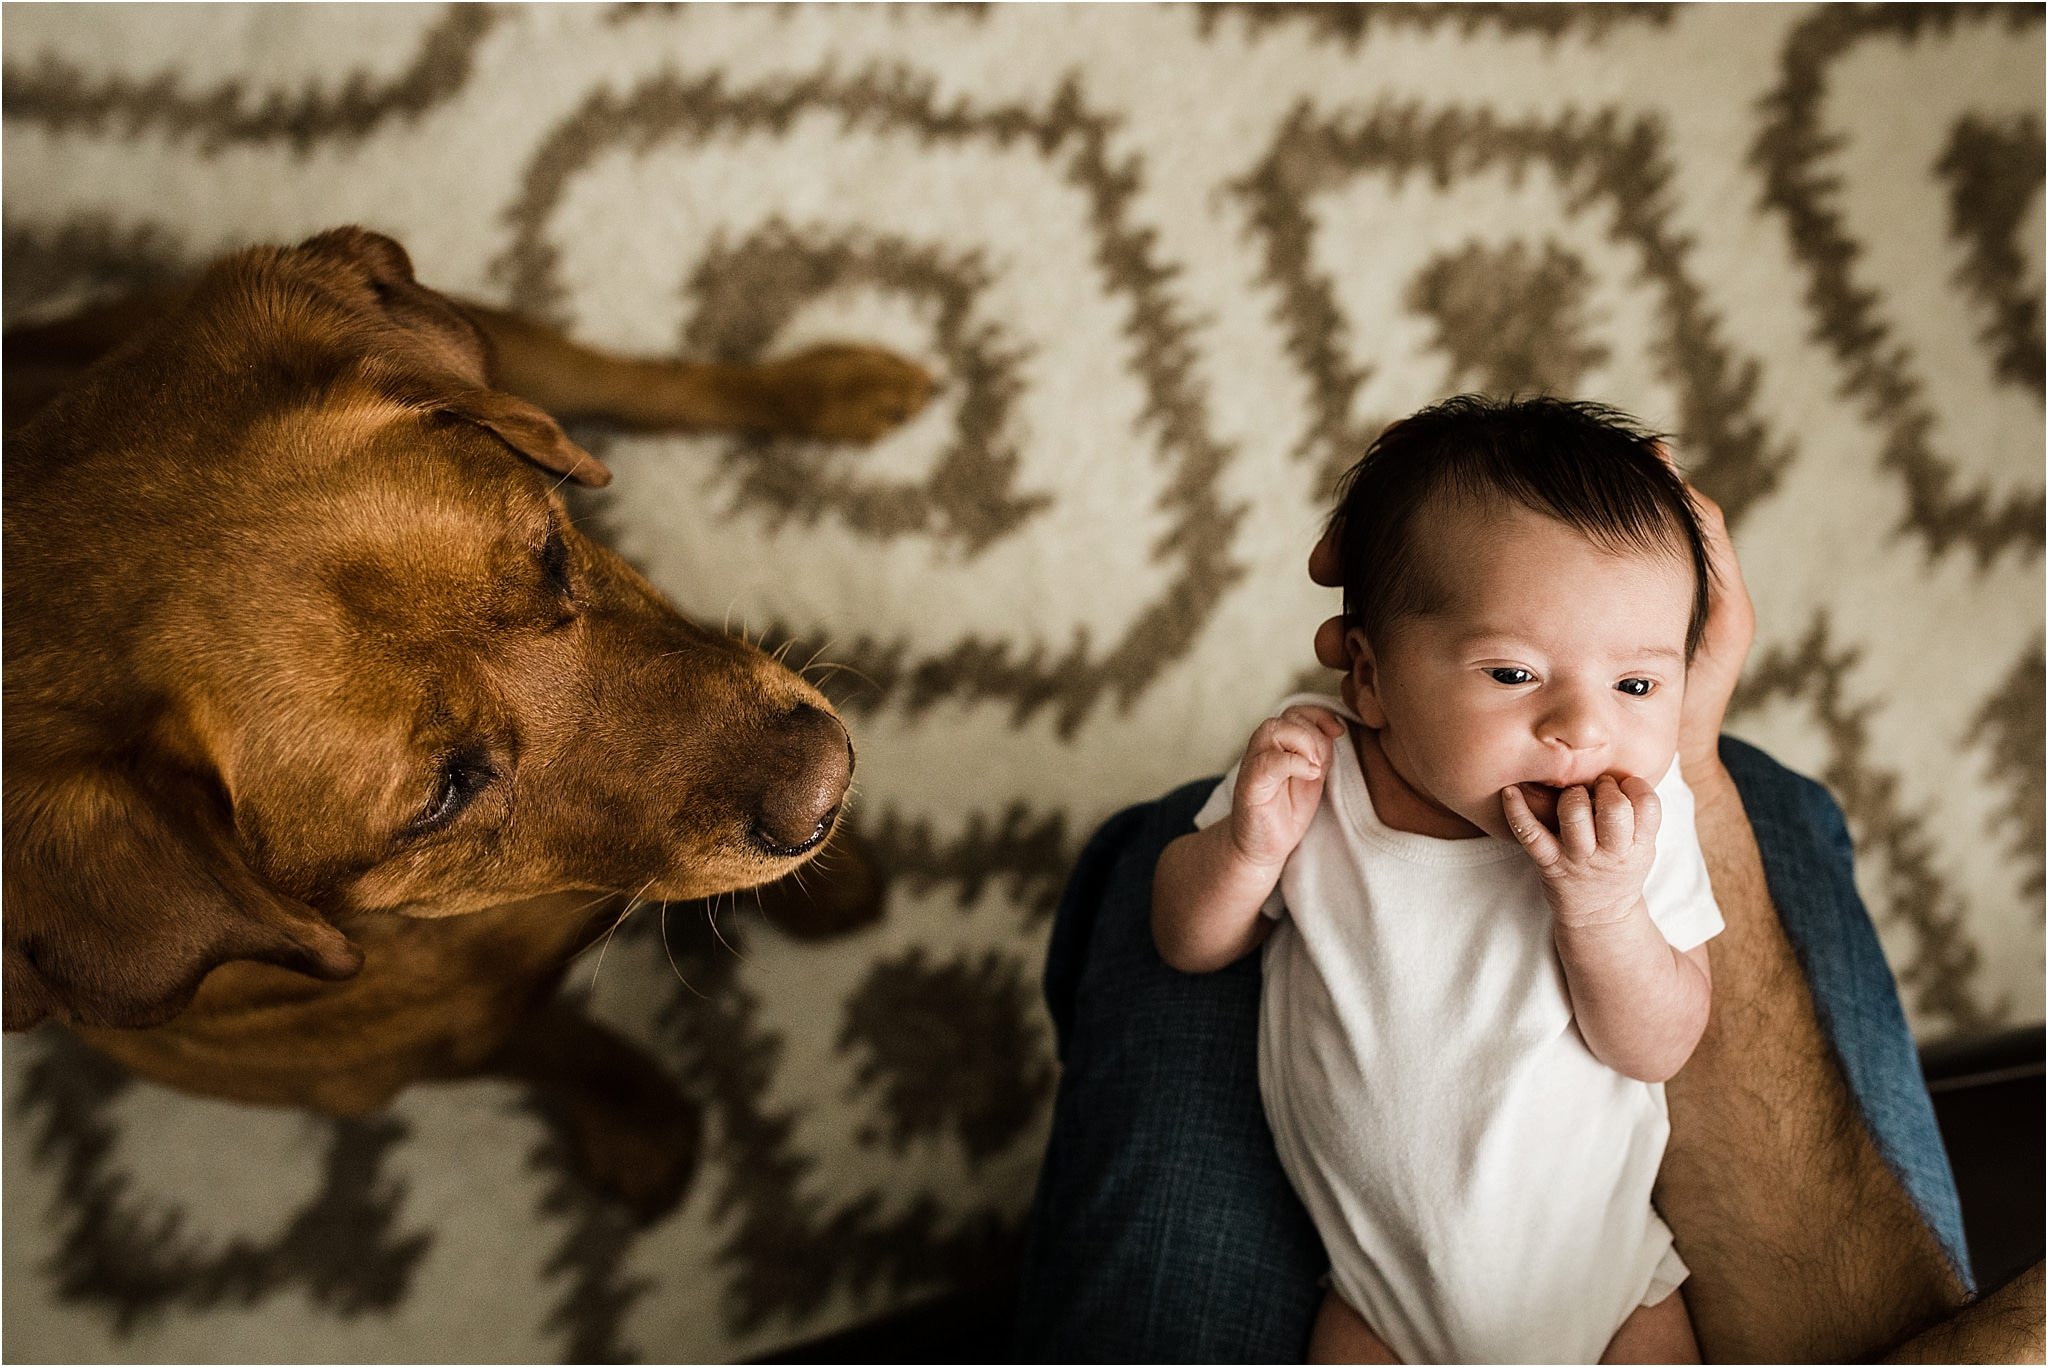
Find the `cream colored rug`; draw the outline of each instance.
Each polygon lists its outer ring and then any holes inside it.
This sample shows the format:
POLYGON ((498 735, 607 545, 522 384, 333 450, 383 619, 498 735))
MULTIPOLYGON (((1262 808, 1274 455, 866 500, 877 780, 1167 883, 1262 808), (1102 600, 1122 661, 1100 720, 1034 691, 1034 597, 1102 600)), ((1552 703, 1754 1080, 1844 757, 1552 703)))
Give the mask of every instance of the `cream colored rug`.
POLYGON ((1862 883, 1922 1038, 2043 1016, 2043 33, 2040 7, 831 8, 8 5, 5 14, 5 292, 11 322, 192 267, 223 249, 359 221, 400 237, 430 284, 548 315, 597 344, 711 355, 771 354, 823 338, 879 339, 927 362, 945 381, 933 407, 873 450, 585 433, 619 477, 582 515, 690 610, 850 667, 828 679, 861 741, 859 819, 896 879, 879 924, 803 943, 766 924, 750 902, 668 916, 680 982, 648 917, 575 975, 597 1012, 647 1042, 707 1104, 709 1157, 681 1211, 638 1233, 577 1190, 513 1090, 485 1082, 413 1092, 386 1117, 343 1125, 186 1099, 116 1078, 47 1030, 6 1042, 5 1355, 11 1360, 691 1360, 755 1355, 986 1274, 1012 1251, 1043 1140, 1055 1067, 1035 981, 1064 865, 1110 811, 1226 765, 1263 708, 1313 671, 1309 633, 1335 602, 1302 572, 1332 481, 1381 423, 1453 390, 1539 388, 1609 400, 1674 433, 1698 480, 1732 515, 1762 630, 1732 729, 1830 784, 1851 814, 1862 883))

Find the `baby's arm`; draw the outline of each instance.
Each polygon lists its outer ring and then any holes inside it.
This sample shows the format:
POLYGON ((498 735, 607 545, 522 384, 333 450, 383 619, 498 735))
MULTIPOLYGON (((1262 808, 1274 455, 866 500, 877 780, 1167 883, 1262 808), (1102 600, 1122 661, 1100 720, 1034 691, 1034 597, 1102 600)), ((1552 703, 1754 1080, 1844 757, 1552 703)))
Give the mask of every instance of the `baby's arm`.
POLYGON ((1503 791, 1503 806, 1511 829, 1540 870, 1578 1029, 1595 1056, 1627 1077, 1661 1083, 1676 1073, 1692 1053, 1707 1023, 1711 980, 1705 945, 1682 952, 1671 947, 1651 918, 1642 892, 1653 859, 1661 808, 1651 784, 1636 776, 1621 782, 1603 776, 1590 794, 1583 788, 1568 789, 1557 801, 1558 834, 1554 836, 1533 817, 1518 787, 1503 791))
POLYGON ((1213 971, 1241 959, 1264 940, 1270 924, 1260 909, 1277 883, 1287 857, 1299 843, 1317 809, 1336 740, 1345 734, 1345 723, 1325 709, 1298 705, 1261 724, 1251 739, 1240 764, 1229 818, 1172 841, 1162 852, 1155 870, 1152 918, 1155 941, 1165 962, 1188 973, 1213 971))

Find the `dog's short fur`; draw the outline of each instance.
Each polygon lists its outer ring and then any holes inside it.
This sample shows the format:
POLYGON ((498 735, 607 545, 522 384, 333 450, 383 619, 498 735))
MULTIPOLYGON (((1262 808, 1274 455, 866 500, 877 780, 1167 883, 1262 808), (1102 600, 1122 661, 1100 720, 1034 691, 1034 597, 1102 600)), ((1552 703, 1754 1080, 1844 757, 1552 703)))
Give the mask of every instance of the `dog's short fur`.
POLYGON ((875 435, 922 404, 929 382, 911 365, 871 348, 832 347, 756 367, 618 361, 501 314, 461 308, 419 285, 396 242, 345 228, 288 249, 256 248, 219 262, 195 286, 9 336, 5 506, 5 1026, 14 1030, 54 1017, 139 1073, 206 1094, 349 1113, 379 1106, 410 1081, 493 1068, 550 1084, 597 1174, 651 1209, 671 1201, 688 1175, 694 1116, 654 1066, 613 1037, 544 1005, 569 957, 618 911, 603 893, 677 901, 770 882, 799 866, 833 831, 854 762, 848 734, 823 696, 755 648, 688 622, 616 555, 577 533, 557 491, 564 479, 602 485, 610 475, 529 398, 644 426, 774 427, 856 439, 875 435))

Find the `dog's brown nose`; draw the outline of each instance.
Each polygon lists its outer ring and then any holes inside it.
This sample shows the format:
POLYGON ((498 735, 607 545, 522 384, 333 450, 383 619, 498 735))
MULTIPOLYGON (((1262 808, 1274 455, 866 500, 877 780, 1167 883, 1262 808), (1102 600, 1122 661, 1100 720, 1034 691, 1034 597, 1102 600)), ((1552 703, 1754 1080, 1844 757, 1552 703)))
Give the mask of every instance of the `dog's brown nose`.
POLYGON ((760 848, 777 857, 793 857, 811 850, 829 834, 849 784, 853 766, 852 743, 843 725, 830 714, 809 704, 800 704, 780 719, 762 747, 761 763, 767 782, 759 798, 752 834, 760 848))

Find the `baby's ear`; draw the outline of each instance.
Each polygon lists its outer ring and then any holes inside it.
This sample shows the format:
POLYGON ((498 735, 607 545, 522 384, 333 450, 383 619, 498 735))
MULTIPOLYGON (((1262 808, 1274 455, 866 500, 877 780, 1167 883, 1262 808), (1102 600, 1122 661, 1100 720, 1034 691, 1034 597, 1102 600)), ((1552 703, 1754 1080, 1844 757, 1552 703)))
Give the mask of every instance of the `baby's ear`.
POLYGON ((1366 726, 1380 730, 1385 724, 1385 714, 1377 694, 1376 660, 1369 642, 1362 628, 1353 627, 1345 629, 1344 646, 1349 664, 1344 687, 1346 699, 1366 726))

